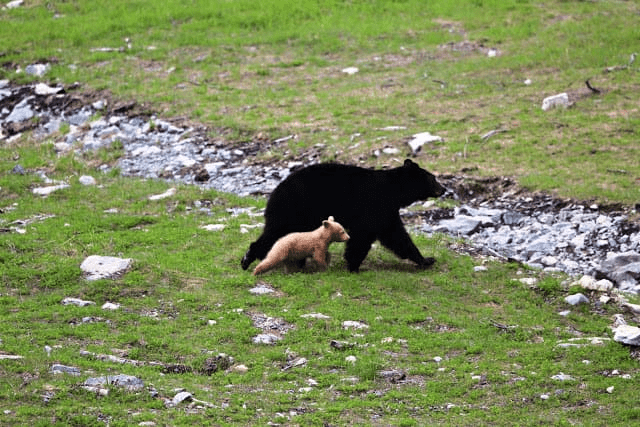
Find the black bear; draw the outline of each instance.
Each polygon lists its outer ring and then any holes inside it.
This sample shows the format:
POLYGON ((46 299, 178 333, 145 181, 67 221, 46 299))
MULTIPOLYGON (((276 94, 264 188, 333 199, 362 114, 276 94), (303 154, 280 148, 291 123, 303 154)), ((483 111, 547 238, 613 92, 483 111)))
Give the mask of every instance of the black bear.
POLYGON ((399 209, 416 201, 443 195, 445 190, 431 174, 407 158, 401 167, 385 170, 373 170, 355 166, 331 163, 313 165, 294 172, 280 183, 269 198, 265 212, 265 227, 259 239, 251 244, 241 262, 242 268, 246 270, 255 259, 263 259, 276 241, 288 233, 314 230, 330 214, 349 231, 350 238, 346 245, 344 257, 351 272, 358 272, 374 241, 378 240, 402 259, 409 259, 421 267, 428 267, 434 263, 435 259, 423 257, 406 231, 399 215, 399 209))

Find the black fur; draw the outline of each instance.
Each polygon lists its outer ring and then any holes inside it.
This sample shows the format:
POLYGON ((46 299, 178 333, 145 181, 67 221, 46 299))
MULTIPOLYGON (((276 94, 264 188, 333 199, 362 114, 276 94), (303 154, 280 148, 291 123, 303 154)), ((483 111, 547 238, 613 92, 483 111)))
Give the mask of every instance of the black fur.
POLYGON ((252 244, 240 263, 245 271, 254 260, 264 258, 277 239, 291 232, 310 231, 330 215, 348 231, 351 238, 347 243, 344 256, 350 271, 358 272, 374 241, 378 240, 400 258, 411 260, 421 267, 428 267, 436 261, 432 258, 424 258, 407 233, 399 215, 399 209, 419 200, 441 196, 445 191, 432 174, 407 159, 401 167, 388 170, 375 170, 340 164, 320 164, 307 167, 293 173, 277 186, 269 199, 265 212, 265 228, 259 239, 252 244))

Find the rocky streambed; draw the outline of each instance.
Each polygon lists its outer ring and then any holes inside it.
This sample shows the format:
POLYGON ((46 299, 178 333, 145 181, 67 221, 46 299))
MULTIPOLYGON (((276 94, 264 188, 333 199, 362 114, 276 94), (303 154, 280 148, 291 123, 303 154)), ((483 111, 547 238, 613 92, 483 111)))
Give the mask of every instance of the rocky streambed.
MULTIPOLYGON (((72 151, 80 153, 105 148, 121 150, 121 156, 115 165, 124 175, 181 182, 241 195, 268 194, 295 169, 319 161, 321 148, 288 162, 256 162, 256 154, 285 143, 296 135, 284 135, 273 140, 261 134, 249 137, 240 143, 228 143, 224 129, 213 130, 181 120, 166 120, 151 115, 138 103, 114 103, 106 93, 82 93, 75 87, 53 87, 42 83, 18 86, 0 80, 0 143, 10 143, 26 131, 33 131, 38 138, 54 142, 55 150, 61 154, 72 151)), ((414 231, 429 233, 439 232, 466 238, 479 252, 549 270, 608 280, 612 286, 631 293, 640 293, 640 226, 629 217, 635 212, 623 207, 600 207, 592 204, 525 192, 507 178, 478 179, 454 176, 440 176, 439 180, 450 190, 444 197, 456 199, 458 206, 453 208, 439 208, 431 202, 426 203, 427 210, 406 209, 401 212, 414 231)), ((103 172, 114 166, 104 164, 97 168, 103 172)))

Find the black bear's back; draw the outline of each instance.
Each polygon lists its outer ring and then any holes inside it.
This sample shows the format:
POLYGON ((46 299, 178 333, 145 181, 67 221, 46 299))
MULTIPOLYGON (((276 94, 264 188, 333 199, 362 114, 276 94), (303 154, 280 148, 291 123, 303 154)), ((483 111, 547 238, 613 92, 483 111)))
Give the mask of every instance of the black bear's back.
MULTIPOLYGON (((327 163, 310 166, 292 173, 276 188, 269 199, 265 213, 267 226, 277 224, 283 227, 301 231, 317 228, 323 219, 332 216, 347 229, 357 226, 359 221, 366 221, 368 217, 379 217, 386 201, 380 199, 381 195, 389 193, 385 189, 384 171, 377 171, 349 165, 327 163)), ((391 212, 398 207, 389 206, 391 212)))

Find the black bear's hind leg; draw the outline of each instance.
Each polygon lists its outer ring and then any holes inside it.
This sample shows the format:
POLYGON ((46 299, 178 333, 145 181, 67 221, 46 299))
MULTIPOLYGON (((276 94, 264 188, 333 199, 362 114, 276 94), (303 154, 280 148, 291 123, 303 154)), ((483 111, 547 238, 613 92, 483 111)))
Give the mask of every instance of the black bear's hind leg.
POLYGON ((348 268, 350 272, 358 272, 361 264, 367 255, 375 238, 374 236, 367 236, 363 237, 354 232, 350 231, 351 236, 349 240, 346 244, 344 255, 348 268))

